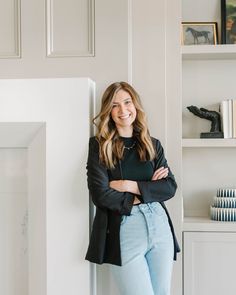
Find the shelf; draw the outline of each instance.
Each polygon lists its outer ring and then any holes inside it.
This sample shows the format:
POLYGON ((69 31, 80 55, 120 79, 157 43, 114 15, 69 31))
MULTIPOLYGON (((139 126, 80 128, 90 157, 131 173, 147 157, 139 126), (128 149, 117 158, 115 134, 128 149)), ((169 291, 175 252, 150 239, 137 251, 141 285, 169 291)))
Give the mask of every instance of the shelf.
POLYGON ((228 45, 221 44, 223 45, 198 45, 182 46, 182 59, 185 60, 202 60, 207 59, 205 60, 214 59, 236 59, 236 45, 232 44, 226 44, 228 45))
POLYGON ((213 147, 218 148, 216 147, 231 148, 235 148, 236 146, 236 140, 235 138, 225 139, 221 138, 213 139, 202 139, 198 138, 194 139, 189 139, 186 138, 182 139, 182 147, 185 148, 198 148, 213 147))
POLYGON ((209 218, 211 217, 186 217, 184 218, 183 227, 183 231, 198 231, 209 232, 207 231, 216 232, 236 232, 236 222, 228 222, 214 221, 209 218))

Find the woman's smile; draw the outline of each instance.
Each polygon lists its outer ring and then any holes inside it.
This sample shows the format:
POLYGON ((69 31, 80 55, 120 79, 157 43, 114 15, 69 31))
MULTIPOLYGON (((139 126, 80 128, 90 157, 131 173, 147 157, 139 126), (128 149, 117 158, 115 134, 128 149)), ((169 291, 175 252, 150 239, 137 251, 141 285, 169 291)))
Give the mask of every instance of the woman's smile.
POLYGON ((124 120, 129 118, 130 116, 130 114, 126 114, 128 115, 123 115, 119 116, 119 118, 124 120))

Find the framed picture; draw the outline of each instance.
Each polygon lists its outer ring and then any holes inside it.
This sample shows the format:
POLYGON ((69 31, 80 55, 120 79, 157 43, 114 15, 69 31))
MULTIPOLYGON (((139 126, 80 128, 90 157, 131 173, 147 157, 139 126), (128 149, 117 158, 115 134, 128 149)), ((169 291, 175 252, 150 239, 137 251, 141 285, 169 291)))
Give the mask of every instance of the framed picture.
POLYGON ((226 44, 236 44, 236 0, 221 0, 221 18, 222 22, 221 27, 221 43, 226 44))
POLYGON ((217 23, 215 22, 182 22, 182 45, 213 45, 217 44, 218 40, 217 39, 217 23))

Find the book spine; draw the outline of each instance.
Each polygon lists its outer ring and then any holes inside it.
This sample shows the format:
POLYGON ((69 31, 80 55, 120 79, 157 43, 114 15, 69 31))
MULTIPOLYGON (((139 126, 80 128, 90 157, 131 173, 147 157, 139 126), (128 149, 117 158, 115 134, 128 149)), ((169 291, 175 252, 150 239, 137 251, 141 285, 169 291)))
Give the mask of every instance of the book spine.
POLYGON ((228 113, 229 127, 229 138, 232 138, 233 136, 233 101, 234 100, 230 99, 228 101, 229 115, 228 113))
POLYGON ((228 120, 229 115, 229 111, 228 102, 227 100, 222 100, 224 101, 221 101, 220 109, 222 121, 222 130, 224 134, 224 138, 229 138, 229 118, 228 120))
POLYGON ((234 99, 233 102, 233 107, 232 105, 233 111, 232 110, 233 115, 233 137, 236 138, 236 99, 234 99))

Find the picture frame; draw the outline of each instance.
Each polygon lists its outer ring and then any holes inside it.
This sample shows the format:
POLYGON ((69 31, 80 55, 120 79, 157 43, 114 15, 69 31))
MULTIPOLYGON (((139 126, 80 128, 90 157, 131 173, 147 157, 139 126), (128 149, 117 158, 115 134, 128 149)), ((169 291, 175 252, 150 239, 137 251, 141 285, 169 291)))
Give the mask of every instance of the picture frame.
POLYGON ((217 23, 215 22, 182 22, 182 45, 216 45, 218 42, 217 27, 217 23))
POLYGON ((236 0, 221 0, 221 43, 224 44, 236 44, 236 0))

